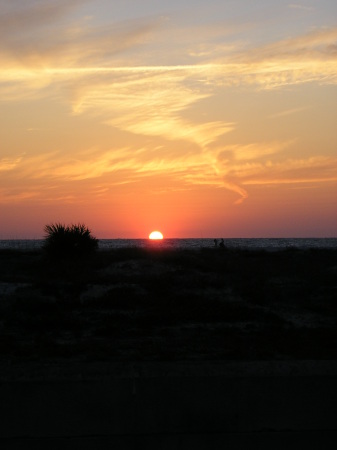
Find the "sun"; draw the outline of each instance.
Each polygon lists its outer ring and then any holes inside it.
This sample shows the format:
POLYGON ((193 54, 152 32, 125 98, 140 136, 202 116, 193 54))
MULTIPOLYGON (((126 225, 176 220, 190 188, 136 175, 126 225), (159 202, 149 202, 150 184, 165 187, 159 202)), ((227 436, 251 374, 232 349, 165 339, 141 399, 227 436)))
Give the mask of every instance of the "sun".
POLYGON ((149 239, 154 240, 159 240, 163 239, 163 234, 160 232, 158 231, 154 231, 150 233, 149 238, 149 239))

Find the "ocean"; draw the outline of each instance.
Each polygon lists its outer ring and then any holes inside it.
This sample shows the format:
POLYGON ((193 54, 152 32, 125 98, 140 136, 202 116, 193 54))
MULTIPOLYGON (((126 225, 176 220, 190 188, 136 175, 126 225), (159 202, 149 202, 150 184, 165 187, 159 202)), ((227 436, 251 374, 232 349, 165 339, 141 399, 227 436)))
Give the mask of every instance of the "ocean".
MULTIPOLYGON (((310 249, 314 248, 337 249, 337 238, 229 238, 224 240, 224 243, 227 248, 252 249, 262 249, 270 251, 275 250, 280 250, 289 248, 310 249)), ((139 247, 143 248, 150 247, 156 247, 172 249, 197 249, 214 247, 214 238, 184 238, 180 239, 164 239, 161 241, 152 241, 148 239, 99 239, 99 250, 107 250, 117 248, 139 247)), ((20 249, 24 250, 31 249, 38 249, 42 247, 44 241, 41 239, 9 239, 5 240, 0 240, 0 249, 20 249)))

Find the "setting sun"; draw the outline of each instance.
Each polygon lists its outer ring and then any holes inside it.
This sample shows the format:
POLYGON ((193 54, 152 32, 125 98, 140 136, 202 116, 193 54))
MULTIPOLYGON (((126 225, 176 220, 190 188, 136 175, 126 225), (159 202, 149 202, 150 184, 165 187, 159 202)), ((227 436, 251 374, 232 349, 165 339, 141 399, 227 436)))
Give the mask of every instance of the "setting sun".
POLYGON ((154 231, 150 233, 149 238, 149 239, 154 240, 158 240, 159 238, 159 240, 163 239, 163 234, 161 232, 157 231, 154 231))

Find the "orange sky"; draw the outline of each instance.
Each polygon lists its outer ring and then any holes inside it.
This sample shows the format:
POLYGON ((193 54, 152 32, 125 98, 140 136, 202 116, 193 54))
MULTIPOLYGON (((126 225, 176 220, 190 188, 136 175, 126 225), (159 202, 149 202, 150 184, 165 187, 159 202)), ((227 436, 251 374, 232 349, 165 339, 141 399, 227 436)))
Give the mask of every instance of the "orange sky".
POLYGON ((300 2, 239 0, 235 2, 174 1, 143 0, 141 9, 137 0, 96 1, 72 0, 15 2, 7 0, 0 2, 0 216, 0 238, 41 238, 45 224, 53 222, 72 223, 84 222, 99 238, 143 238, 156 228, 168 237, 336 237, 337 211, 337 4, 330 0, 300 2))

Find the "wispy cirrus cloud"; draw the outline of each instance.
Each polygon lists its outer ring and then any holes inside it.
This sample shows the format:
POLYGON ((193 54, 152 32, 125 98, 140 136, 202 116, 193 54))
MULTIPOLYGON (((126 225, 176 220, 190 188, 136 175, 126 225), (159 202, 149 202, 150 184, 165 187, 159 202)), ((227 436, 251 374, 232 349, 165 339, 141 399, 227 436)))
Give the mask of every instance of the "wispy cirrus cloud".
POLYGON ((289 141, 259 142, 255 142, 247 144, 238 144, 223 146, 217 157, 218 164, 225 167, 228 163, 232 163, 234 161, 247 161, 264 159, 273 155, 280 153, 295 142, 291 140, 289 141))
POLYGON ((201 100, 216 94, 216 89, 242 85, 255 86, 259 89, 275 89, 283 86, 315 82, 326 84, 333 84, 337 82, 336 64, 337 58, 333 50, 333 44, 337 38, 337 29, 319 30, 307 35, 283 41, 245 52, 241 51, 226 62, 218 61, 192 65, 150 66, 102 68, 93 69, 89 81, 85 74, 78 86, 74 86, 74 98, 73 107, 75 112, 104 112, 106 117, 105 122, 111 125, 136 134, 162 136, 172 138, 173 130, 177 139, 193 137, 194 141, 204 146, 217 139, 220 135, 233 129, 234 124, 215 122, 203 125, 204 129, 195 124, 190 124, 183 119, 184 111, 201 100))
POLYGON ((320 183, 333 181, 337 182, 337 157, 317 156, 308 158, 296 159, 287 159, 275 161, 269 161, 262 163, 256 163, 252 165, 246 164, 232 168, 232 174, 238 178, 244 186, 252 185, 304 183, 320 183))
MULTIPOLYGON (((33 2, 29 8, 5 14, 1 21, 8 23, 2 30, 4 39, 0 51, 0 60, 3 68, 0 75, 0 93, 4 99, 53 95, 71 103, 73 112, 77 114, 85 113, 99 115, 104 123, 131 133, 149 136, 160 136, 167 139, 186 140, 202 146, 207 146, 235 127, 234 123, 217 121, 197 123, 186 118, 186 110, 206 98, 215 95, 218 89, 233 86, 247 85, 262 89, 271 89, 293 84, 315 81, 321 83, 337 83, 336 67, 337 59, 336 45, 337 39, 337 28, 315 30, 307 34, 252 48, 241 39, 218 42, 218 37, 231 36, 235 31, 229 27, 223 32, 219 25, 215 32, 211 27, 203 29, 203 36, 209 34, 209 43, 217 42, 217 54, 211 54, 197 44, 193 49, 190 39, 181 42, 181 55, 176 54, 176 48, 168 47, 168 56, 173 51, 174 59, 169 65, 152 64, 158 49, 151 46, 161 31, 160 25, 162 18, 120 23, 112 26, 95 26, 86 19, 75 23, 62 22, 50 28, 52 12, 60 20, 72 9, 81 5, 80 0, 69 3, 63 1, 47 3, 33 2), (127 51, 147 42, 149 35, 153 38, 136 59, 128 60, 127 51), (29 33, 27 39, 23 22, 31 15, 35 16, 36 33, 27 25, 29 33), (194 52, 193 64, 175 64, 174 60, 191 61, 189 57, 194 52), (143 65, 134 64, 140 58, 151 63, 143 65), (23 33, 14 33, 22 25, 23 33)), ((164 27, 167 34, 167 23, 164 27)))
MULTIPOLYGON (((320 84, 337 84, 337 28, 320 28, 305 34, 263 45, 251 45, 249 41, 249 27, 243 27, 247 37, 233 38, 233 29, 222 30, 203 27, 202 32, 203 39, 207 35, 206 44, 199 40, 194 44, 190 34, 181 32, 181 45, 178 47, 167 42, 165 56, 159 55, 160 48, 154 45, 164 26, 161 18, 153 18, 98 27, 88 18, 66 19, 69 13, 81 5, 80 1, 53 1, 49 2, 27 2, 28 7, 8 8, 0 18, 0 61, 2 68, 0 75, 0 93, 2 100, 21 100, 28 97, 33 99, 43 96, 66 103, 73 115, 94 117, 116 129, 139 136, 161 138, 158 147, 126 145, 105 150, 98 148, 66 155, 61 152, 47 152, 34 156, 26 155, 21 159, 2 160, 0 167, 11 186, 17 179, 34 196, 46 181, 60 183, 96 180, 99 187, 90 195, 100 195, 110 186, 136 182, 142 178, 165 174, 181 183, 179 186, 205 185, 226 188, 237 194, 239 203, 249 196, 249 186, 255 184, 298 182, 305 180, 320 182, 335 180, 335 173, 331 168, 335 161, 328 158, 287 159, 281 154, 293 141, 253 142, 229 145, 221 144, 220 137, 237 128, 237 123, 230 120, 206 120, 201 114, 189 115, 190 111, 204 100, 217 95, 223 89, 242 86, 260 90, 313 82, 320 84), (172 151, 173 141, 177 149, 172 151)), ((273 117, 301 112, 302 107, 285 109, 273 117)), ((197 28, 192 35, 198 39, 197 28)), ((166 36, 170 32, 165 24, 166 36)))
MULTIPOLYGON (((278 41, 255 49, 250 52, 249 59, 251 61, 263 61, 267 60, 271 62, 277 60, 295 61, 300 55, 303 59, 303 62, 308 62, 318 60, 324 61, 330 58, 334 59, 336 56, 337 32, 337 27, 330 27, 328 28, 321 28, 315 29, 305 34, 278 41)), ((301 61, 297 61, 299 66, 301 65, 301 61)))
POLYGON ((293 186, 307 184, 319 186, 325 183, 337 183, 337 157, 331 157, 323 156, 298 159, 280 158, 275 160, 234 163, 228 166, 224 173, 224 187, 238 194, 239 196, 235 203, 240 205, 249 195, 249 186, 278 185, 283 185, 288 184, 293 186))
POLYGON ((11 158, 9 157, 0 159, 0 172, 10 171, 14 169, 18 166, 22 159, 22 157, 20 156, 15 158, 11 158))
POLYGON ((249 173, 253 178, 261 176, 265 162, 265 157, 271 158, 275 155, 281 154, 283 150, 291 145, 293 141, 277 142, 258 142, 242 145, 236 145, 226 146, 217 154, 216 167, 217 174, 222 180, 225 188, 236 193, 239 197, 234 203, 241 204, 248 196, 248 190, 244 185, 246 173, 249 173))
POLYGON ((309 107, 305 106, 302 107, 292 108, 281 111, 277 113, 273 114, 272 114, 268 117, 274 119, 276 118, 279 118, 291 115, 296 114, 309 109, 309 107))
POLYGON ((293 9, 308 11, 314 11, 314 8, 315 7, 306 5, 293 3, 288 5, 288 8, 293 9))
MULTIPOLYGON (((42 155, 26 155, 16 164, 15 169, 7 172, 8 190, 2 192, 2 201, 35 197, 38 191, 42 200, 49 198, 59 198, 60 186, 71 183, 72 189, 76 191, 76 184, 92 180, 86 188, 81 187, 81 194, 87 198, 98 198, 114 187, 142 182, 142 180, 157 176, 166 177, 171 181, 167 184, 180 189, 189 189, 194 186, 205 186, 228 189, 239 196, 234 202, 240 205, 249 195, 249 185, 283 184, 302 185, 306 183, 318 184, 337 181, 337 158, 322 156, 303 158, 284 158, 282 151, 293 142, 271 142, 269 143, 256 143, 222 150, 214 148, 204 150, 196 157, 195 153, 183 153, 179 150, 173 154, 162 148, 150 149, 146 147, 138 148, 116 148, 103 152, 96 149, 90 149, 65 157, 61 152, 53 152, 42 155), (19 179, 21 189, 16 188, 19 179)), ((64 200, 71 201, 72 193, 64 189, 64 200)))
POLYGON ((25 7, 12 8, 0 14, 0 36, 1 40, 0 53, 0 61, 4 69, 10 69, 20 71, 20 68, 33 71, 50 67, 83 67, 89 65, 103 65, 111 63, 114 56, 119 53, 144 42, 156 25, 159 19, 137 20, 127 21, 106 25, 95 25, 87 16, 68 19, 68 14, 77 9, 89 0, 82 0, 58 1, 52 0, 47 2, 26 2, 25 7))
POLYGON ((25 0, 25 2, 13 0, 2 0, 0 14, 0 34, 1 38, 10 40, 26 34, 34 32, 42 27, 49 26, 55 26, 55 22, 67 17, 68 14, 82 4, 88 2, 88 0, 50 0, 47 2, 39 0, 25 0))

